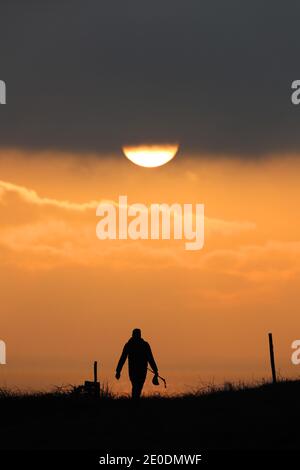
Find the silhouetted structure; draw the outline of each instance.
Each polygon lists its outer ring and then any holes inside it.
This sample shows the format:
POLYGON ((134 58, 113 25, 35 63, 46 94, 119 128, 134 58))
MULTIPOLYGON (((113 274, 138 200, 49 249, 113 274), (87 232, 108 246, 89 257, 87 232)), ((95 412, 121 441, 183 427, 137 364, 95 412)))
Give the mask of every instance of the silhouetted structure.
POLYGON ((274 384, 278 383, 277 382, 276 371, 274 353, 273 340, 272 333, 270 333, 268 334, 269 340, 270 360, 272 373, 272 379, 274 384))
POLYGON ((158 375, 158 369, 151 350, 149 343, 143 340, 141 336, 141 329, 133 329, 132 336, 130 339, 125 345, 116 369, 116 378, 119 379, 124 363, 128 357, 129 377, 132 384, 132 398, 137 399, 140 397, 146 377, 148 363, 157 377, 158 375))
POLYGON ((99 398, 100 396, 100 382, 98 382, 98 378, 97 373, 98 364, 97 361, 94 361, 94 369, 93 367, 94 373, 94 380, 92 381, 85 381, 83 385, 78 386, 74 388, 74 392, 78 394, 82 394, 91 397, 99 398))

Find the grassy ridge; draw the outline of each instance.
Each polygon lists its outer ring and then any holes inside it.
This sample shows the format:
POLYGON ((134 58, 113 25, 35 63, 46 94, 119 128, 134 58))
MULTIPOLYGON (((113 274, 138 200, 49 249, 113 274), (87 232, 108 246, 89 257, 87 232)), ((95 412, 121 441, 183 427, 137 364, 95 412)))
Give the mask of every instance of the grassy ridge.
POLYGON ((65 449, 166 450, 182 451, 192 449, 300 449, 300 381, 281 380, 276 386, 267 383, 251 387, 230 385, 220 388, 215 387, 182 395, 163 397, 158 395, 142 398, 139 403, 134 403, 127 397, 115 397, 107 389, 102 391, 101 399, 96 400, 76 394, 72 389, 67 390, 59 389, 51 393, 26 394, 4 390, 0 390, 0 449, 65 449))

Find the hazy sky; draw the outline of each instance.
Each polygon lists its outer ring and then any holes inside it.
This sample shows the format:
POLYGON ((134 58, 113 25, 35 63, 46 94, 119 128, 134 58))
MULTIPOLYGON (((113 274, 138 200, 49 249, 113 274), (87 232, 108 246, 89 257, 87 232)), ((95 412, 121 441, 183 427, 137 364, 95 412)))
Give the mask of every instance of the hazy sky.
MULTIPOLYGON (((172 162, 160 168, 150 170, 133 165, 123 157, 116 159, 100 159, 87 155, 81 161, 68 154, 45 154, 29 159, 15 152, 3 151, 0 155, 0 181, 1 334, 8 347, 8 365, 1 367, 1 381, 13 385, 41 387, 64 383, 80 383, 92 372, 91 365, 96 358, 100 364, 102 377, 114 384, 113 373, 122 347, 133 327, 141 327, 145 337, 152 345, 161 373, 167 376, 172 391, 205 382, 242 379, 248 380, 269 376, 267 333, 273 331, 278 367, 283 375, 297 376, 300 368, 291 364, 291 343, 299 334, 300 227, 299 220, 299 158, 291 158, 243 163, 236 160, 215 160, 178 157, 172 162), (99 241, 95 234, 97 220, 92 201, 107 199, 117 200, 119 194, 128 194, 128 202, 205 203, 205 248, 197 252, 185 251, 183 241, 99 241)), ((125 375, 122 381, 114 385, 117 391, 129 390, 125 375)))

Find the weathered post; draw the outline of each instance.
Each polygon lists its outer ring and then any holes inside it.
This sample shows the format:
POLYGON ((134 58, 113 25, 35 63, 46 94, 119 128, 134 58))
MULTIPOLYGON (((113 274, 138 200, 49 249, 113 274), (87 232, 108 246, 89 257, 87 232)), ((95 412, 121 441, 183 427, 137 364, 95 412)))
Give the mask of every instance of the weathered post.
POLYGON ((97 361, 94 361, 94 365, 93 369, 94 373, 94 380, 92 381, 85 381, 84 384, 83 388, 86 395, 95 397, 99 397, 100 395, 100 382, 98 382, 97 377, 97 361))
POLYGON ((97 365, 98 367, 97 361, 94 361, 94 393, 95 397, 99 397, 100 395, 100 382, 98 382, 97 372, 97 365))
POLYGON ((277 380, 276 375, 275 361, 274 357, 274 353, 273 342, 272 333, 269 333, 268 335, 269 339, 269 343, 270 359, 272 374, 273 384, 276 384, 277 380))
POLYGON ((97 361, 94 361, 94 383, 97 383, 97 361))

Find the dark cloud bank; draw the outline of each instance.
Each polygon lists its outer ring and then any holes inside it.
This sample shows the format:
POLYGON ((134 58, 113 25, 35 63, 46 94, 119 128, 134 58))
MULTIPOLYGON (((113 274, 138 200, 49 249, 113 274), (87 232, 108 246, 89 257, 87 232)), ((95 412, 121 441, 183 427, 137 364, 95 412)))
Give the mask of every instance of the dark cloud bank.
POLYGON ((300 107, 291 105, 291 81, 300 78, 299 55, 299 29, 300 1, 167 0, 101 1, 1 1, 0 58, 0 78, 7 83, 7 104, 0 107, 0 145, 43 149, 48 148, 77 151, 116 152, 123 143, 146 141, 180 141, 184 150, 193 152, 230 153, 246 157, 271 152, 300 152, 300 107))

